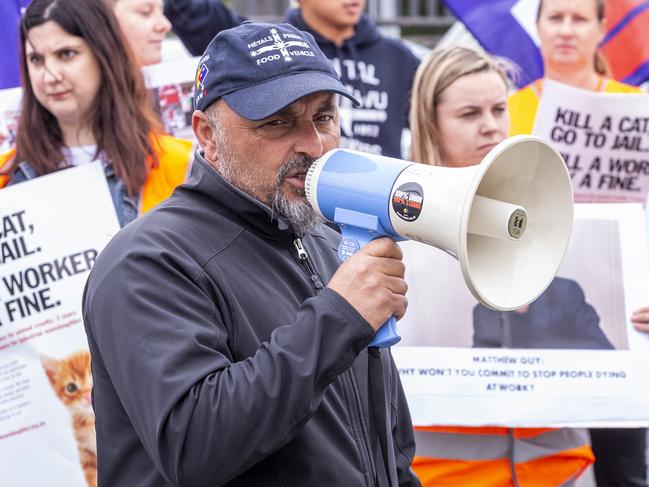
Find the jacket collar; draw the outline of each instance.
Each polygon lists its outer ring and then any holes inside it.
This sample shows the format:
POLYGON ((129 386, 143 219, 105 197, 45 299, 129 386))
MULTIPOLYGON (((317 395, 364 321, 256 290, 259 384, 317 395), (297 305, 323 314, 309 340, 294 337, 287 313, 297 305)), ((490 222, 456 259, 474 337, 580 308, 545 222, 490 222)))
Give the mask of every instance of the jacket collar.
POLYGON ((202 151, 196 150, 190 174, 183 188, 203 194, 216 203, 229 214, 229 217, 255 232, 261 234, 266 238, 274 240, 292 240, 297 238, 287 223, 282 219, 275 215, 271 208, 245 193, 225 180, 204 158, 202 151))

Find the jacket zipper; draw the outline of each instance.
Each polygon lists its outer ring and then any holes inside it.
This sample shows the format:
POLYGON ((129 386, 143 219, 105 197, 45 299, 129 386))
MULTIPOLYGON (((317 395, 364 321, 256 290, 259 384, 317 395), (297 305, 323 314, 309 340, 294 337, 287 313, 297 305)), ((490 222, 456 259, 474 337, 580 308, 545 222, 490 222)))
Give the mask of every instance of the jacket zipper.
POLYGON ((349 390, 354 404, 352 406, 355 410, 354 420, 358 423, 359 430, 358 435, 354 434, 355 439, 358 447, 362 465, 367 468, 367 472, 371 482, 375 482, 377 478, 377 473, 368 430, 363 411, 362 404, 358 387, 353 371, 350 369, 345 372, 346 376, 342 379, 343 387, 349 390))
POLYGON ((320 278, 317 274, 308 254, 305 249, 300 238, 296 238, 293 242, 294 246, 297 251, 298 257, 302 265, 308 274, 310 279, 317 290, 320 290, 324 288, 324 286, 320 278))
MULTIPOLYGON (((365 424, 363 420, 363 416, 361 403, 355 380, 352 371, 348 370, 346 379, 341 376, 343 388, 351 392, 356 409, 356 419, 359 424, 361 439, 356 436, 357 445, 364 451, 361 454, 361 462, 364 464, 363 455, 368 463, 370 478, 375 478, 376 472, 369 441, 365 424)), ((296 238, 293 242, 296 251, 301 264, 306 271, 316 290, 322 290, 324 286, 314 267, 310 258, 300 238, 296 238)))

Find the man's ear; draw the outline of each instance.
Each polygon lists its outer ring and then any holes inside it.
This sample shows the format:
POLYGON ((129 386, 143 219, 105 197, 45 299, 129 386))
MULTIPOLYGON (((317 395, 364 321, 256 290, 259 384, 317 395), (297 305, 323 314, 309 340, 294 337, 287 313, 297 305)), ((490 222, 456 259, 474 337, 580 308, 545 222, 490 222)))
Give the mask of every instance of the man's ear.
POLYGON ((195 110, 192 115, 192 128, 199 144, 203 150, 206 161, 212 164, 217 164, 217 153, 215 141, 215 129, 212 123, 208 121, 207 117, 203 111, 195 110))

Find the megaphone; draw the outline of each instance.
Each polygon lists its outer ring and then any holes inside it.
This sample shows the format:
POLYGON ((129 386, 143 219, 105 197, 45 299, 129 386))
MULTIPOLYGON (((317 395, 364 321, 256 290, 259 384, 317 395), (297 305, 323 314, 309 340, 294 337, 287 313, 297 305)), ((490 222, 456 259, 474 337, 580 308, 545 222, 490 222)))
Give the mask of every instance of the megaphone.
MULTIPOLYGON (((508 311, 520 308, 535 300, 552 281, 563 259, 569 242, 573 219, 573 197, 570 177, 563 159, 555 149, 538 137, 521 135, 506 139, 491 150, 479 165, 460 168, 432 166, 344 149, 333 149, 313 163, 305 179, 305 191, 309 202, 322 217, 339 225, 343 234, 337 254, 343 262, 371 240, 387 235, 397 241, 409 239, 425 243, 443 250, 458 259, 467 288, 479 302, 492 309, 508 311)), ((391 317, 378 331, 369 347, 389 347, 400 341, 395 318, 391 317)))

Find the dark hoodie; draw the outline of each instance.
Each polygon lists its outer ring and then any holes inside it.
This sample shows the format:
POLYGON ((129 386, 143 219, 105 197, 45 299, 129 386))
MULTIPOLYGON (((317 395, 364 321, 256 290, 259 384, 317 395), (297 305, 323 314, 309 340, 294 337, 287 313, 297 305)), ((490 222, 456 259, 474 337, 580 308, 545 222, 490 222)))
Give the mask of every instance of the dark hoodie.
MULTIPOLYGON (((356 108, 346 99, 341 99, 341 147, 350 148, 392 157, 401 157, 401 131, 407 124, 410 92, 419 60, 400 40, 383 37, 371 20, 364 14, 356 26, 354 36, 338 46, 309 27, 304 21, 299 9, 287 10, 285 21, 304 31, 311 33, 324 53, 334 64, 343 82, 362 104, 356 108)), ((234 13, 221 3, 213 0, 166 0, 165 13, 170 20, 175 32, 193 55, 201 55, 215 35, 222 30, 233 27, 247 19, 234 13)))
POLYGON ((343 83, 362 104, 358 107, 353 107, 351 101, 341 98, 341 147, 345 147, 392 157, 401 157, 401 131, 407 124, 410 92, 419 60, 401 41, 382 36, 372 21, 364 14, 356 26, 354 36, 348 39, 340 46, 323 37, 305 23, 299 9, 292 9, 287 12, 285 20, 301 30, 311 33, 324 53, 333 63, 340 76, 343 83))

